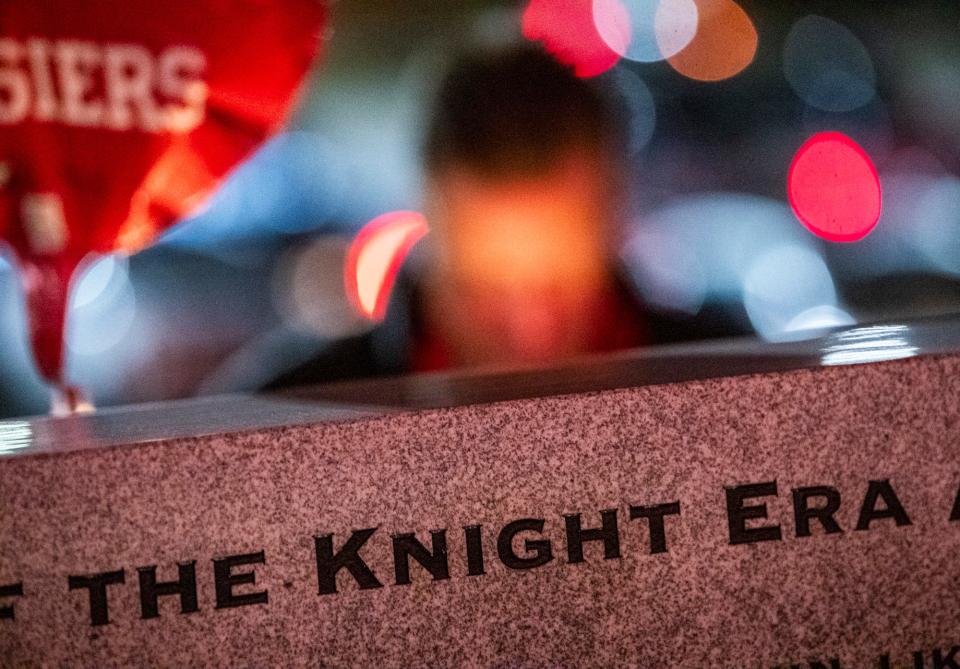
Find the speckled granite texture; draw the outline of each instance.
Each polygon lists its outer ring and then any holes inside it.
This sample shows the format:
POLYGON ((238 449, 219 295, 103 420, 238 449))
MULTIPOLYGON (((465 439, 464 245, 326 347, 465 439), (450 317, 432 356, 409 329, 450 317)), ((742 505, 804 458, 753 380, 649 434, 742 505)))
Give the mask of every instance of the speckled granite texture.
MULTIPOLYGON (((15 618, 0 619, 0 665, 11 667, 650 667, 878 667, 913 667, 915 650, 930 668, 960 642, 960 522, 949 521, 960 482, 960 357, 945 357, 727 379, 370 418, 245 433, 0 460, 0 587, 22 582, 23 596, 0 597, 0 607, 13 606, 15 618), (346 567, 338 573, 338 594, 318 594, 317 538, 331 533, 337 551, 356 529, 378 528, 358 553, 384 587, 362 589, 346 567), (726 488, 776 480, 779 496, 747 499, 745 507, 766 503, 769 518, 745 521, 746 530, 778 523, 782 539, 731 546, 726 488), (177 564, 195 561, 197 612, 182 614, 179 596, 160 596, 157 617, 143 619, 138 567, 156 566, 159 582, 177 579, 177 564), (433 574, 411 559, 408 585, 397 585, 391 535, 413 532, 430 549, 431 531, 446 529, 448 579, 436 559, 433 574), (811 486, 833 486, 842 497, 833 534, 814 519, 809 537, 798 537, 791 490, 811 486), (543 538, 528 529, 512 545, 518 556, 529 559, 541 545, 522 542, 550 539, 553 560, 530 570, 509 569, 498 555, 498 533, 515 519, 543 520, 543 538), (214 560, 262 551, 265 563, 234 566, 234 577, 255 569, 256 583, 227 584, 221 599, 267 591, 267 602, 217 608, 214 560), (617 521, 619 551, 596 540, 584 543, 584 561, 571 565, 565 516, 580 513, 583 529, 600 527, 602 509, 617 521), (108 586, 109 624, 92 626, 88 590, 68 588, 68 577, 123 569, 126 583, 108 586), (909 518, 880 517, 856 531, 869 481, 887 481, 909 518), (680 515, 664 515, 666 551, 651 554, 649 521, 630 518, 629 507, 680 502, 680 515), (467 559, 465 526, 482 525, 483 575, 467 559)), ((892 517, 889 496, 868 507, 892 517)))

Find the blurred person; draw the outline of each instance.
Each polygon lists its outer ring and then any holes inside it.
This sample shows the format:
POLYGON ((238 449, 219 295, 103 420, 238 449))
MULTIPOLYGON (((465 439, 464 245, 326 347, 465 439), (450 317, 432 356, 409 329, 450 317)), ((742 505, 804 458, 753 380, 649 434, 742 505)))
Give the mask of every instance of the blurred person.
POLYGON ((402 270, 390 299, 384 323, 365 334, 336 342, 320 355, 273 380, 270 388, 415 371, 431 371, 459 367, 531 365, 545 364, 583 354, 627 348, 647 343, 646 324, 619 271, 615 247, 626 200, 626 130, 615 106, 595 82, 578 79, 572 71, 532 44, 476 52, 457 61, 442 81, 429 118, 423 150, 425 177, 424 210, 431 232, 402 270))
POLYGON ((582 354, 632 347, 645 342, 645 329, 639 312, 619 276, 613 245, 624 208, 626 175, 625 132, 614 106, 594 82, 582 79, 536 46, 528 45, 470 55, 457 62, 442 82, 428 127, 424 150, 426 179, 425 212, 431 226, 427 263, 414 300, 412 367, 418 370, 497 364, 542 364, 582 354))

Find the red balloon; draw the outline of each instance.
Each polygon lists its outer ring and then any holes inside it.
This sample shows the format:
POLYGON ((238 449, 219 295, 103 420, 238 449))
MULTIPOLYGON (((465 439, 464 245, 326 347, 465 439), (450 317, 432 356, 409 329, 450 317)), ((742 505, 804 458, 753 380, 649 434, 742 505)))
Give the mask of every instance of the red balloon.
POLYGON ((318 49, 327 11, 322 0, 29 0, 4 0, 0 7, 0 238, 9 243, 22 267, 35 353, 41 373, 51 381, 61 381, 63 325, 70 277, 88 254, 138 250, 204 200, 229 170, 259 145, 283 120, 318 49))
POLYGON ((798 151, 790 167, 788 179, 788 195, 793 210, 802 223, 814 234, 829 241, 852 242, 862 239, 873 230, 880 218, 882 203, 882 189, 877 171, 868 154, 848 136, 837 132, 823 132, 813 136, 798 151))

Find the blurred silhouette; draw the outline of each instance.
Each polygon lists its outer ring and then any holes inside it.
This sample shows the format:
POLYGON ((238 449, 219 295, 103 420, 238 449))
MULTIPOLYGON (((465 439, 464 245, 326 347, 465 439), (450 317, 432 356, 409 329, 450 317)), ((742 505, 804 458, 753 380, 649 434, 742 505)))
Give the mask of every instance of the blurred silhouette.
POLYGON ((442 81, 428 121, 423 153, 425 177, 424 211, 431 232, 402 271, 390 298, 384 323, 368 334, 339 342, 314 359, 278 378, 271 387, 409 371, 430 371, 455 367, 539 365, 589 353, 617 350, 647 343, 646 326, 616 263, 617 235, 625 213, 626 130, 614 101, 593 81, 583 80, 538 47, 526 45, 473 52, 457 61, 442 81))
POLYGON ((425 212, 431 226, 427 260, 414 303, 412 365, 419 370, 494 364, 539 364, 582 354, 636 346, 645 340, 640 314, 616 274, 612 241, 623 213, 626 136, 613 104, 594 82, 582 79, 536 46, 523 46, 469 55, 456 63, 442 83, 427 131, 424 155, 426 173, 425 212))

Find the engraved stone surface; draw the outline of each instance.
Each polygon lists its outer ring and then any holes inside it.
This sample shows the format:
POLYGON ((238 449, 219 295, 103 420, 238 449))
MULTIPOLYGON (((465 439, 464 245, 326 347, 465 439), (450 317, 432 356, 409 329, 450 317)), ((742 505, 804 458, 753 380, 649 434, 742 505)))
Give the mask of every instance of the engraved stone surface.
POLYGON ((6 666, 151 667, 789 667, 952 667, 950 653, 960 641, 960 523, 956 506, 960 475, 960 356, 938 356, 875 364, 778 373, 378 416, 346 416, 331 422, 0 459, 0 664, 6 666))

